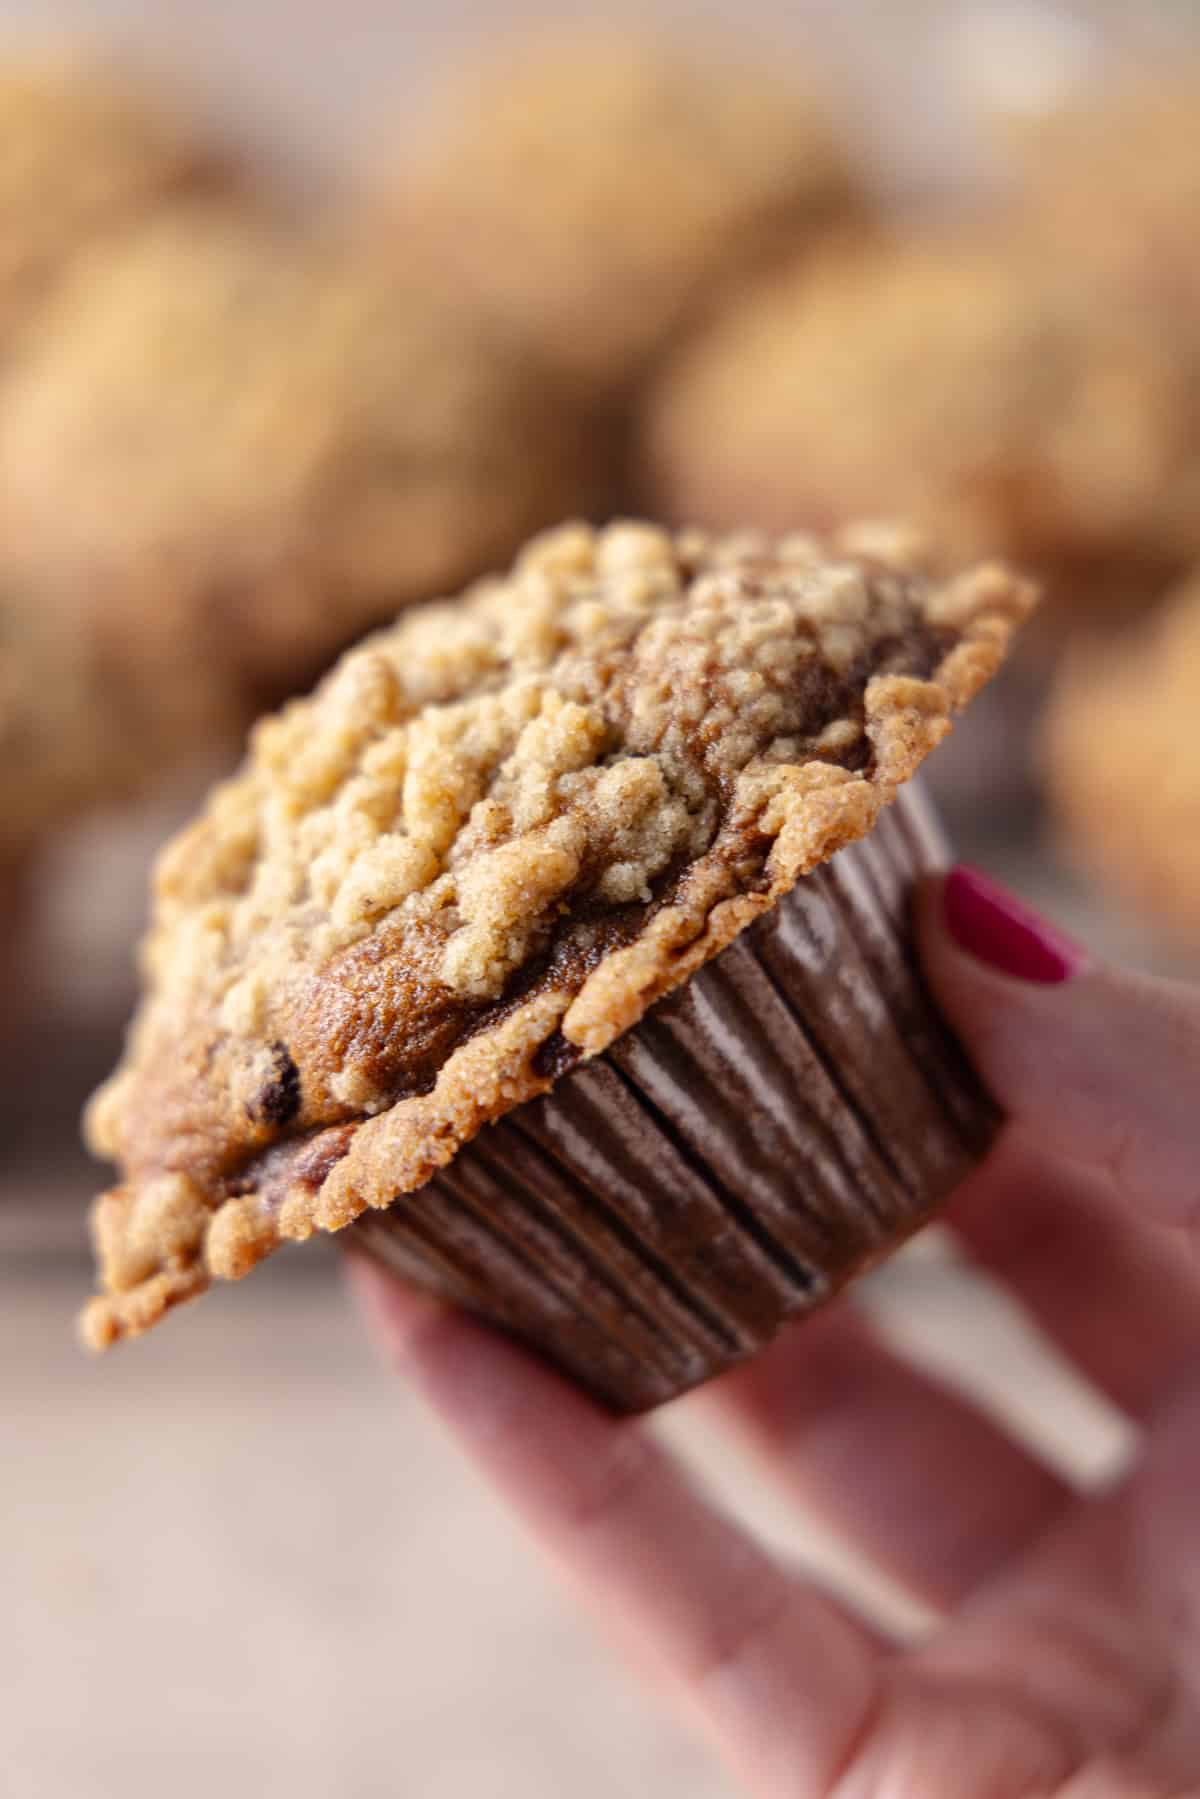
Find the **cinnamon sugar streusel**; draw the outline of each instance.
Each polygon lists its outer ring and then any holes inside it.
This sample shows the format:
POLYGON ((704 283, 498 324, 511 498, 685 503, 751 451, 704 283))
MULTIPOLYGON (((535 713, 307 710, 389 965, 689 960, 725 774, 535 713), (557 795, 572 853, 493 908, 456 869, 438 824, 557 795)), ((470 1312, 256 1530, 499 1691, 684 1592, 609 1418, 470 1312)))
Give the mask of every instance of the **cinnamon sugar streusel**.
POLYGON ((241 1277, 280 1242, 334 1229, 420 1185, 486 1123, 544 1090, 573 1062, 601 1051, 821 861, 865 831, 1002 659, 1012 628, 1031 607, 1029 590, 995 566, 931 580, 899 534, 865 530, 830 545, 799 537, 710 539, 627 522, 602 531, 569 525, 530 544, 508 576, 478 584, 461 602, 413 615, 352 651, 315 692, 259 726, 248 763, 162 858, 144 964, 146 996, 121 1068, 92 1104, 88 1130, 96 1151, 119 1162, 123 1181, 98 1202, 93 1223, 105 1292, 86 1311, 83 1334, 94 1347, 140 1331, 216 1277, 241 1277))

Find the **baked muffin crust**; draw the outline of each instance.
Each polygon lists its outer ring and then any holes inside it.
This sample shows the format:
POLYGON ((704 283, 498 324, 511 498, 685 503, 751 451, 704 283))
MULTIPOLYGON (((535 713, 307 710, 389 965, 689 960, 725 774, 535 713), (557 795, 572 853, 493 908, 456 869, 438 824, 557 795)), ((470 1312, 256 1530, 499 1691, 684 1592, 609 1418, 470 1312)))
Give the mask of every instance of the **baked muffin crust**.
POLYGON ((922 575, 909 539, 866 528, 833 545, 802 537, 713 539, 624 522, 599 531, 572 525, 533 541, 507 577, 481 583, 459 603, 415 614, 352 651, 315 693, 259 726, 248 763, 161 859, 145 963, 147 994, 121 1069, 91 1105, 93 1147, 122 1165, 123 1183, 98 1202, 93 1221, 105 1292, 84 1314, 84 1338, 95 1347, 139 1331, 217 1277, 239 1278, 282 1241, 336 1229, 422 1183, 486 1123, 544 1090, 578 1059, 600 1052, 837 848, 862 835, 1002 659, 1012 629, 1032 606, 1030 590, 993 565, 944 580, 922 575))

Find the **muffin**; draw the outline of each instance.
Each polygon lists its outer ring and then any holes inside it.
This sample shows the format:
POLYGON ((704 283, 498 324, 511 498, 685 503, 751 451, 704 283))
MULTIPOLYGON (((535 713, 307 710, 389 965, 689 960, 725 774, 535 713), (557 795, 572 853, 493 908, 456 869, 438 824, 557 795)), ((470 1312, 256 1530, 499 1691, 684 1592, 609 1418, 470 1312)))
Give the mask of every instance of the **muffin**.
MULTIPOLYGON (((223 204, 164 215, 76 265, 44 312, 0 398, 0 583, 14 636, 36 662, 40 637, 54 637, 55 682, 27 682, 23 706, 48 743, 70 678, 88 691, 69 700, 84 729, 107 739, 78 769, 88 785, 103 782, 111 754, 140 768, 213 732, 222 711, 243 728, 260 704, 304 685, 348 642, 407 602, 437 595, 507 558, 530 531, 591 500, 602 455, 596 437, 550 378, 433 286, 296 241, 247 209, 223 204), (152 720, 156 738, 132 728, 138 717, 152 720)), ((83 741, 73 728, 64 755, 83 741)))
POLYGON ((1200 943, 1200 758, 1196 750, 1195 723, 1200 707, 1200 576, 1192 575, 1148 632, 1128 633, 1078 652, 1059 686, 1045 728, 1045 763, 1056 815, 1067 842, 1082 864, 1133 908, 1184 942, 1200 943))
POLYGON ((1140 308, 1149 328, 1166 333, 1194 352, 1200 332, 1200 252, 1195 229, 1200 210, 1200 63, 1186 61, 1178 68, 1145 69, 1115 85, 1094 86, 1029 129, 1019 143, 1017 223, 1041 253, 1069 264, 1093 289, 1140 308))
POLYGON ((184 654, 177 659, 169 642, 149 632, 140 644, 120 633, 109 635, 102 617, 88 616, 87 595, 5 590, 0 552, 0 867, 17 866, 45 839, 79 814, 125 799, 203 746, 231 749, 246 726, 245 703, 184 654))
POLYGON ((103 240, 159 205, 222 178, 216 159, 168 112, 143 93, 78 54, 9 55, 0 67, 0 349, 6 349, 10 333, 37 312, 49 288, 80 250, 103 240))
POLYGON ((630 28, 575 23, 516 40, 437 97, 414 144, 406 144, 398 176, 368 203, 368 229, 392 235, 406 256, 414 242, 430 246, 496 317, 601 392, 623 391, 695 307, 710 304, 715 288, 764 257, 808 243, 830 225, 863 210, 861 192, 842 141, 811 96, 774 72, 713 48, 709 56, 630 28))
POLYGON ((68 630, 58 633, 59 618, 31 607, 28 614, 0 600, 0 763, 4 770, 0 811, 0 867, 18 863, 47 827, 121 788, 127 765, 128 738, 123 734, 119 709, 82 644, 68 630))
POLYGON ((794 520, 821 530, 864 514, 897 513, 915 519, 954 559, 999 553, 1043 576, 1056 603, 1088 610, 1138 603, 1189 562, 1200 523, 1200 419, 1185 368, 1139 317, 1092 298, 1087 289, 1000 243, 940 241, 846 247, 768 281, 678 355, 647 408, 644 465, 649 492, 670 517, 722 528, 744 518, 772 530, 794 520))
POLYGON ((510 574, 366 639, 315 692, 259 726, 248 763, 162 857, 144 962, 145 994, 121 1068, 91 1104, 89 1140, 122 1174, 93 1212, 103 1292, 84 1311, 83 1337, 94 1348, 143 1331, 218 1278, 240 1278, 282 1243, 333 1231, 533 1342, 614 1407, 650 1406, 741 1359, 922 1222, 989 1142, 995 1118, 922 989, 904 917, 912 881, 938 857, 921 811, 900 790, 1001 658, 1031 595, 994 565, 938 580, 919 573, 903 538, 878 530, 826 547, 808 538, 716 540, 621 524, 562 528, 527 547, 510 574))

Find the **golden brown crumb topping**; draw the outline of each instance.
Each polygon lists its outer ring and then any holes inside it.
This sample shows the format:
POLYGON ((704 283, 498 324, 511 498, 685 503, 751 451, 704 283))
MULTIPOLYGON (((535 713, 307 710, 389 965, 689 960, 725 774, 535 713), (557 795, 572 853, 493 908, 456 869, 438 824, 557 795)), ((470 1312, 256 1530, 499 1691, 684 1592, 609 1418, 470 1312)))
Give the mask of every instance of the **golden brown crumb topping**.
POLYGON ((899 535, 864 530, 832 547, 806 538, 713 540, 626 522, 601 531, 570 525, 533 542, 507 577, 480 584, 460 602, 414 615, 356 648, 314 693, 259 726, 249 762, 162 858, 145 961, 146 997, 122 1068, 92 1104, 92 1145, 121 1164, 125 1182, 99 1202, 94 1223, 107 1296, 92 1302, 84 1332, 97 1346, 142 1329, 214 1276, 240 1276, 281 1240, 333 1229, 419 1185, 487 1121, 546 1088, 574 1060, 600 1051, 826 856, 869 829, 880 808, 949 729, 949 716, 992 674, 1031 595, 994 566, 938 582, 923 576, 899 535))

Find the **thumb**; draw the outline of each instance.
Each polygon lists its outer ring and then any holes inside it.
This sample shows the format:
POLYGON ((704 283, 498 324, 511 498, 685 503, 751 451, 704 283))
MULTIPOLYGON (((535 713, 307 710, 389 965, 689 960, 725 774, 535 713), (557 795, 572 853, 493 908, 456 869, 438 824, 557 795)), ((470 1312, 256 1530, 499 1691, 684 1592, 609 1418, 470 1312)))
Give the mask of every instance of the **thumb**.
POLYGON ((918 901, 918 930, 925 970, 938 1000, 990 1089, 1018 1125, 1048 1150, 1110 1175, 1120 1197, 1148 1220, 1184 1226, 1200 1237, 1200 990, 1110 967, 1088 954, 989 878, 966 866, 923 888, 918 901))

